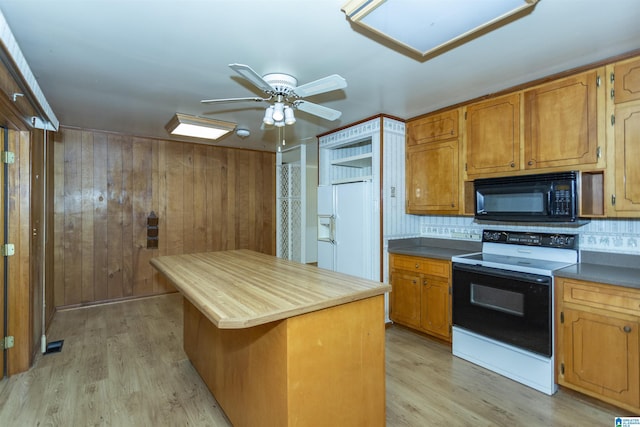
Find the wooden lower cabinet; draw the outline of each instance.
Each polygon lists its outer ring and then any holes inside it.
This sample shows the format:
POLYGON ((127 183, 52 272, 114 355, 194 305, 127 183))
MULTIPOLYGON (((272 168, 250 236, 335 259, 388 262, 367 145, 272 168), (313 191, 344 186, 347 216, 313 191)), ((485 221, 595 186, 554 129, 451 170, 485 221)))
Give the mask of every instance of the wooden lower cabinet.
POLYGON ((557 368, 559 384, 594 397, 636 413, 640 413, 640 290, 571 279, 556 278, 557 309, 557 368))
POLYGON ((433 334, 446 339, 450 339, 450 304, 449 283, 447 280, 436 277, 428 276, 424 276, 421 291, 421 303, 420 328, 426 332, 433 334))
POLYGON ((450 287, 451 265, 450 261, 391 254, 390 260, 391 284, 392 288, 390 318, 395 322, 448 341, 451 339, 451 306, 450 287))
POLYGON ((420 328, 421 322, 421 307, 420 303, 421 297, 421 276, 418 274, 407 272, 400 270, 394 270, 392 273, 391 316, 392 320, 403 325, 416 328, 420 328))

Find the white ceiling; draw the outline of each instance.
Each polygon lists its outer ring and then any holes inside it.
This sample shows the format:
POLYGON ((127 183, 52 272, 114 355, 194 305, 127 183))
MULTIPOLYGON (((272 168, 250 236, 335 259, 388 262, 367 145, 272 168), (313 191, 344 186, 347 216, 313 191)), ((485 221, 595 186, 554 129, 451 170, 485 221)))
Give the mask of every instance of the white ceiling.
POLYGON ((0 0, 0 8, 48 101, 62 125, 120 132, 168 139, 164 126, 176 111, 234 122, 251 130, 251 136, 244 140, 232 134, 215 144, 273 151, 279 138, 276 130, 261 130, 264 103, 200 104, 200 99, 262 95, 227 66, 231 63, 245 63, 261 74, 278 72, 296 75, 300 85, 336 72, 347 80, 348 88, 308 99, 343 112, 341 119, 331 122, 297 111, 297 124, 286 127, 285 135, 288 145, 315 140, 315 135, 382 113, 406 119, 538 78, 640 48, 640 0, 540 0, 530 14, 425 61, 351 24, 340 9, 346 0, 129 0, 0 0))

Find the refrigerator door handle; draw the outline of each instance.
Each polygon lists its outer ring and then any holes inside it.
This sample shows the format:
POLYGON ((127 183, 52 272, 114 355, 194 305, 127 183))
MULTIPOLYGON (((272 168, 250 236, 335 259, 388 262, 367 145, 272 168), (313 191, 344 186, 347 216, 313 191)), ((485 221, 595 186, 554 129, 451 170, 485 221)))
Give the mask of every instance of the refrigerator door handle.
POLYGON ((318 215, 318 241, 327 242, 335 244, 335 215, 318 215))

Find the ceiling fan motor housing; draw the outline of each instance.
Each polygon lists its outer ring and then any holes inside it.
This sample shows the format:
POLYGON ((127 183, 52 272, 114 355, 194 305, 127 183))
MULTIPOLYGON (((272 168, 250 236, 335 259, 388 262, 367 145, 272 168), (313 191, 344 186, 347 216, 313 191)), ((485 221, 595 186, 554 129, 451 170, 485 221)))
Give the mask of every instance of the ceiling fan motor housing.
POLYGON ((297 86, 297 79, 291 75, 280 73, 270 73, 272 74, 267 74, 262 77, 264 81, 265 81, 274 88, 275 95, 292 96, 296 95, 292 92, 297 86))

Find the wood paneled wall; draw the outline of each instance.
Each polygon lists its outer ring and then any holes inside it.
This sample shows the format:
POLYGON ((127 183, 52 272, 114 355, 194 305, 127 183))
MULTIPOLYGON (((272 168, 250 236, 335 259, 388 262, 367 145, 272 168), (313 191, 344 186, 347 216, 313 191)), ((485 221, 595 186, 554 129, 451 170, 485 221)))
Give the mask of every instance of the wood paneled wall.
POLYGON ((55 303, 56 307, 79 305, 171 292, 173 288, 150 266, 149 261, 153 256, 244 248, 275 255, 275 154, 271 153, 136 137, 104 132, 62 128, 55 136, 54 155, 54 281, 55 303), (152 210, 159 218, 159 249, 146 249, 147 218, 152 210))

